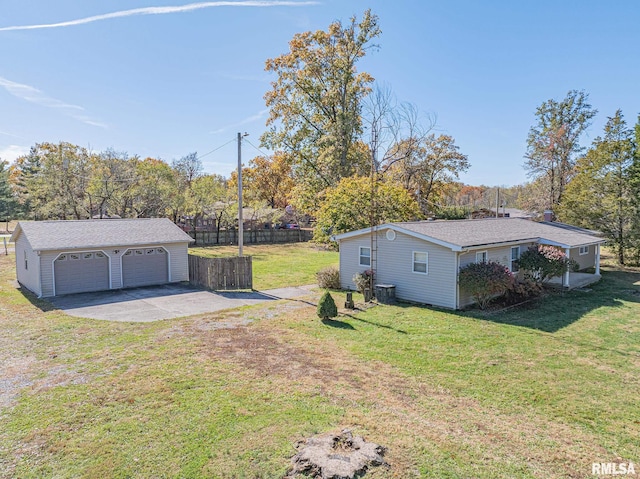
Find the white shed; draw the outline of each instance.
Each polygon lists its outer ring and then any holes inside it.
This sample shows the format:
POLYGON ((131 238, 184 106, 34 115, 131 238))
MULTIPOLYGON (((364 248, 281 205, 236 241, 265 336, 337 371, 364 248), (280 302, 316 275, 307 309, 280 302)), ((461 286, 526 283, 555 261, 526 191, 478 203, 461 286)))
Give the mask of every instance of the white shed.
POLYGON ((144 219, 121 219, 66 221, 20 221, 11 238, 15 243, 17 281, 39 297, 161 284, 188 280, 188 246, 193 239, 165 217, 144 219))

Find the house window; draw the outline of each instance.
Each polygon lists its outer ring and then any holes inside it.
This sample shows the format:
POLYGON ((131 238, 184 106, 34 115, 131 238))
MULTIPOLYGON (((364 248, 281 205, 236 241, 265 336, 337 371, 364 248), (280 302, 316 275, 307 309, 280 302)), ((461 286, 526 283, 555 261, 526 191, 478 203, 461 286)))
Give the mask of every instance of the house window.
POLYGON ((488 258, 487 251, 483 251, 481 252, 477 252, 476 255, 476 263, 487 263, 488 258))
POLYGON ((589 253, 589 246, 581 246, 579 249, 579 255, 585 255, 589 253))
POLYGON ((27 270, 28 270, 28 256, 26 251, 24 251, 24 269, 27 270))
POLYGON ((360 247, 359 250, 359 265, 362 266, 371 266, 371 249, 368 247, 360 247))
POLYGON ((510 268, 511 272, 515 273, 519 271, 519 267, 517 263, 517 261, 520 257, 520 246, 516 246, 511 248, 511 264, 510 268))
POLYGON ((424 274, 428 274, 428 252, 413 252, 413 272, 418 273, 424 274))

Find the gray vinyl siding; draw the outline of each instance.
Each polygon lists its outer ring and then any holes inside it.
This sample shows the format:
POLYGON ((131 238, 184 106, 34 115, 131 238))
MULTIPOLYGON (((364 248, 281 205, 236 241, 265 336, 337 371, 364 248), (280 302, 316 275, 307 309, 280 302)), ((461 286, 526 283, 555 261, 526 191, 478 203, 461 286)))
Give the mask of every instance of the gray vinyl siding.
MULTIPOLYGON (((110 258, 111 278, 111 289, 118 289, 122 287, 121 257, 127 249, 133 248, 158 247, 158 245, 148 245, 144 246, 136 245, 135 247, 131 246, 124 246, 107 249, 88 249, 62 250, 42 252, 40 258, 42 285, 42 297, 49 297, 54 295, 54 285, 53 262, 58 255, 62 253, 94 251, 102 251, 110 258)), ((170 271, 169 282, 175 282, 188 281, 188 263, 187 252, 188 242, 161 246, 169 253, 169 269, 170 271)), ((25 284, 30 290, 30 287, 25 284)))
POLYGON ((163 246, 169 252, 169 270, 170 274, 169 278, 169 282, 180 282, 189 280, 188 259, 188 242, 184 243, 177 243, 163 246))
POLYGON ((352 278, 357 273, 361 273, 370 267, 359 265, 359 246, 370 247, 370 242, 368 234, 340 241, 340 266, 339 264, 341 288, 347 290, 357 290, 352 278))
MULTIPOLYGON (((527 248, 535 243, 524 243, 519 245, 513 245, 474 250, 460 253, 459 266, 461 268, 476 261, 476 253, 478 252, 487 251, 487 261, 497 262, 510 269, 511 267, 511 248, 515 246, 520 246, 521 255, 527 248)), ((474 303, 474 300, 470 293, 460 288, 459 293, 459 307, 462 308, 474 303)))
MULTIPOLYGON (((392 284, 396 286, 396 297, 399 299, 455 309, 456 305, 456 254, 447 248, 397 232, 395 240, 389 241, 386 237, 386 229, 377 233, 377 262, 375 282, 381 284, 392 284), (428 274, 413 273, 413 252, 426 252, 428 256, 428 274)), ((355 285, 352 280, 354 274, 370 268, 366 266, 359 266, 359 246, 370 247, 370 236, 366 235, 345 239, 340 242, 340 269, 341 285, 344 289, 355 290, 355 285)))
POLYGON ((20 234, 15 243, 16 265, 16 275, 19 283, 37 295, 41 295, 39 278, 40 274, 40 257, 33 250, 30 244, 24 235, 20 234), (25 268, 25 253, 27 261, 27 268, 25 268))
POLYGON ((583 270, 587 268, 595 267, 595 260, 596 256, 595 253, 597 246, 595 245, 588 245, 589 251, 586 255, 579 255, 579 248, 572 248, 570 251, 570 258, 576 261, 579 265, 579 269, 583 270))

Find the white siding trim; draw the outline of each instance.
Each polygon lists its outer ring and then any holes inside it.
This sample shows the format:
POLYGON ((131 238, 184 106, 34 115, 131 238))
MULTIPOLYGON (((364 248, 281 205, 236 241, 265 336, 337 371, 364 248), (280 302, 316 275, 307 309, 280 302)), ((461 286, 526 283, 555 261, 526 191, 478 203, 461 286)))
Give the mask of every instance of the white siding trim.
POLYGON ((455 265, 454 271, 455 289, 455 310, 460 309, 460 295, 458 279, 458 275, 460 267, 460 253, 456 251, 455 255, 455 259, 454 263, 455 265))
MULTIPOLYGON (((63 251, 59 253, 51 260, 52 276, 52 280, 53 296, 56 296, 55 268, 55 262, 61 255, 78 254, 93 252, 99 252, 103 253, 108 260, 109 284, 109 288, 112 289, 111 272, 111 257, 107 254, 105 250, 87 250, 79 251, 75 250, 68 252, 63 251)), ((41 275, 39 275, 41 281, 41 275)))
POLYGON ((412 251, 412 272, 416 274, 424 275, 428 275, 429 271, 429 257, 428 252, 424 251, 412 251), (420 264, 425 264, 426 270, 425 272, 417 271, 415 269, 416 262, 416 258, 415 257, 416 253, 419 254, 423 254, 427 257, 425 263, 419 262, 417 263, 420 264))
POLYGON ((37 270, 38 276, 38 285, 39 289, 38 298, 42 298, 43 296, 42 280, 41 265, 41 259, 40 254, 38 251, 37 254, 38 262, 37 260, 38 268, 38 272, 37 270))
POLYGON ((521 252, 521 246, 519 245, 517 246, 512 246, 510 249, 510 270, 513 274, 514 271, 513 268, 514 264, 513 263, 520 258, 521 252), (513 250, 517 248, 518 250, 518 254, 516 260, 513 259, 513 250))
MULTIPOLYGON (((448 248, 454 251, 461 251, 462 247, 458 245, 450 243, 418 233, 405 229, 393 224, 384 224, 375 227, 374 230, 377 232, 386 229, 390 229, 403 234, 448 248)), ((371 233, 371 228, 367 228, 359 230, 340 234, 340 235, 331 236, 331 239, 338 242, 355 237, 371 233)))
POLYGON ((359 266, 371 267, 371 247, 369 246, 359 246, 358 253, 359 254, 358 261, 359 266), (367 256, 362 254, 362 249, 367 249, 369 250, 369 254, 368 256, 369 260, 369 264, 363 264, 361 261, 362 258, 367 256))

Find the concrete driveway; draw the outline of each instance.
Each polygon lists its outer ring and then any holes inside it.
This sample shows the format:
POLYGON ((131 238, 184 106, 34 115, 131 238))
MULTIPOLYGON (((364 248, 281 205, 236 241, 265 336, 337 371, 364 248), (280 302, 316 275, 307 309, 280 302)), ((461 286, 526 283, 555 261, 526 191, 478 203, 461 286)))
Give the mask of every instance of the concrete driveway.
POLYGON ((131 322, 147 322, 212 312, 284 299, 292 299, 308 295, 314 286, 291 287, 255 292, 213 292, 194 288, 185 284, 166 285, 129 289, 67 295, 47 299, 57 308, 72 316, 104 320, 131 322))

